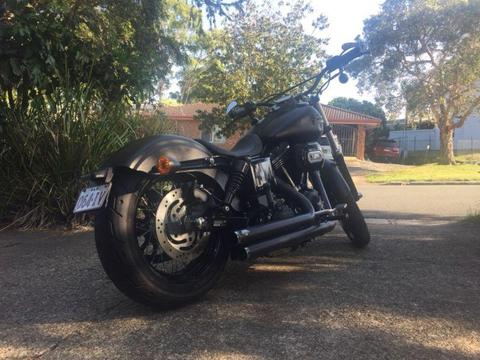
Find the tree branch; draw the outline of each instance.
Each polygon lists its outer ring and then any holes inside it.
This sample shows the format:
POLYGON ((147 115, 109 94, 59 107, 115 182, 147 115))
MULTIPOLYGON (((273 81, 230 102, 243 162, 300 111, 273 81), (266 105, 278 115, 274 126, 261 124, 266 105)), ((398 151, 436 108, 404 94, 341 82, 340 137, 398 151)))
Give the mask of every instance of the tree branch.
POLYGON ((459 121, 454 123, 453 124, 453 128, 459 128, 463 126, 468 116, 470 116, 475 109, 480 106, 480 97, 477 97, 475 100, 467 110, 459 117, 459 121))
POLYGON ((413 65, 413 62, 409 62, 406 58, 405 53, 400 49, 398 45, 395 45, 395 48, 398 54, 401 56, 402 60, 402 66, 404 70, 405 71, 410 75, 415 77, 419 76, 417 75, 419 74, 411 70, 409 65, 413 65))
POLYGON ((430 109, 432 113, 434 118, 437 125, 439 125, 440 121, 440 115, 437 109, 435 104, 430 103, 430 109))
POLYGON ((419 40, 422 47, 425 51, 429 57, 432 65, 435 69, 437 66, 437 64, 433 55, 433 54, 425 41, 425 39, 421 37, 419 40))

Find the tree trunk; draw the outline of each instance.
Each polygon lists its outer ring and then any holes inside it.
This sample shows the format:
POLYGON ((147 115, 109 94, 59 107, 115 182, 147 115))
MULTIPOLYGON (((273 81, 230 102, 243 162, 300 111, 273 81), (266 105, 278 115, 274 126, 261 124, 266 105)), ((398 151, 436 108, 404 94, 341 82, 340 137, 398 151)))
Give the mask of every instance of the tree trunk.
POLYGON ((440 160, 439 158, 441 164, 455 164, 455 161, 453 147, 453 137, 454 131, 452 128, 444 126, 446 127, 440 127, 440 160))

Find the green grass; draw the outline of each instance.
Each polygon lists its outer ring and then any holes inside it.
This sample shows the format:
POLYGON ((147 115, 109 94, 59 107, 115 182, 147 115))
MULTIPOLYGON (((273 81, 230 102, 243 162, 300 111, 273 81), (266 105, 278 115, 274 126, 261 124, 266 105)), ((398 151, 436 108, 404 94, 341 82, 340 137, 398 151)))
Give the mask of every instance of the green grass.
POLYGON ((480 181, 480 166, 471 164, 451 165, 428 164, 401 170, 376 174, 371 174, 367 176, 367 181, 375 183, 386 183, 409 182, 423 182, 446 181, 480 181))
POLYGON ((480 225, 480 210, 476 210, 471 212, 464 218, 464 222, 474 224, 480 225))
POLYGON ((454 159, 460 162, 480 162, 480 152, 475 152, 471 153, 456 154, 454 159))
MULTIPOLYGON (((439 151, 435 150, 426 152, 426 151, 409 152, 407 157, 404 162, 405 164, 410 165, 419 165, 437 163, 439 160, 439 151)), ((477 150, 472 151, 463 151, 455 152, 455 160, 461 163, 469 163, 474 164, 480 162, 480 152, 477 150)))

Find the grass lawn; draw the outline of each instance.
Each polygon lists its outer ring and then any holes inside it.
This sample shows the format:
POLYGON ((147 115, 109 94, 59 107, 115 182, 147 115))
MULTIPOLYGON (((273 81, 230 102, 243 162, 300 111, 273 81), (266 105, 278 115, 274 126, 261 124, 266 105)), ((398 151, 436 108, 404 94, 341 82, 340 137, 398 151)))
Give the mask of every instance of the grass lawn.
POLYGON ((457 161, 466 162, 480 162, 480 152, 475 152, 471 153, 461 153, 457 155, 456 153, 455 158, 457 161))
POLYGON ((428 164, 400 170, 368 175, 367 180, 374 183, 386 183, 409 182, 449 181, 480 181, 480 166, 471 164, 451 165, 428 164))
POLYGON ((468 223, 471 223, 480 225, 480 210, 476 210, 471 212, 465 217, 464 221, 468 223))
MULTIPOLYGON (((407 157, 404 163, 411 165, 418 165, 434 163, 438 162, 439 158, 439 150, 433 150, 428 152, 423 151, 409 152, 407 157)), ((473 151, 461 151, 455 152, 455 160, 461 163, 468 163, 475 164, 480 162, 480 152, 477 150, 473 151)))

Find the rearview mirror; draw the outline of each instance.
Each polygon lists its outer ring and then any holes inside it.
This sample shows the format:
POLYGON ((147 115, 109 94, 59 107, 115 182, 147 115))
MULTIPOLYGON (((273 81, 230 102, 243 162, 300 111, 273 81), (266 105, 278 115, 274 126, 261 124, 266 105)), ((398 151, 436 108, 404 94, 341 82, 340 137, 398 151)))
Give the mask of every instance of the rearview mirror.
POLYGON ((234 100, 230 102, 227 106, 225 114, 228 115, 229 115, 229 114, 238 104, 236 100, 234 100))
POLYGON ((339 75, 339 82, 343 84, 347 83, 349 79, 348 75, 343 72, 342 71, 339 75))

